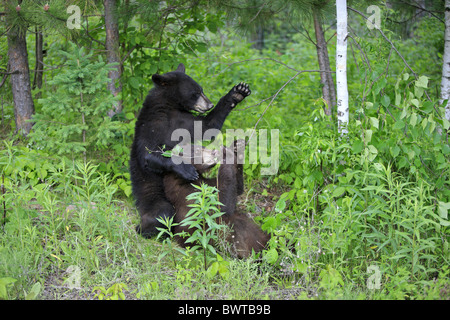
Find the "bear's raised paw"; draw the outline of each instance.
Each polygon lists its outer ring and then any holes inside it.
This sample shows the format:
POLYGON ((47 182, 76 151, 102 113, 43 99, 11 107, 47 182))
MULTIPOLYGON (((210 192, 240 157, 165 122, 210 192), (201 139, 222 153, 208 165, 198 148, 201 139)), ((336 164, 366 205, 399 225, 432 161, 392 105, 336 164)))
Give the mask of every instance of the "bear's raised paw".
MULTIPOLYGON (((236 104, 242 101, 243 99, 251 94, 251 89, 250 91, 249 86, 247 83, 241 82, 233 88, 232 93, 232 97, 236 104)), ((233 108, 235 106, 234 104, 233 108)))

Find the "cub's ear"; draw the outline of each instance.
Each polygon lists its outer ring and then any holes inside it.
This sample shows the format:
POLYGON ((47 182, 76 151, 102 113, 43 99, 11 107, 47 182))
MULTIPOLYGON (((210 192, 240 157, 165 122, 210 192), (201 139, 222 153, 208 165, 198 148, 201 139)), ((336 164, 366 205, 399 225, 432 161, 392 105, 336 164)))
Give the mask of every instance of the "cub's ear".
POLYGON ((180 63, 175 71, 185 73, 185 67, 183 63, 180 63))
POLYGON ((152 75, 152 80, 156 85, 165 86, 169 86, 175 84, 177 78, 175 74, 171 73, 166 73, 166 74, 159 75, 161 74, 156 74, 152 75))

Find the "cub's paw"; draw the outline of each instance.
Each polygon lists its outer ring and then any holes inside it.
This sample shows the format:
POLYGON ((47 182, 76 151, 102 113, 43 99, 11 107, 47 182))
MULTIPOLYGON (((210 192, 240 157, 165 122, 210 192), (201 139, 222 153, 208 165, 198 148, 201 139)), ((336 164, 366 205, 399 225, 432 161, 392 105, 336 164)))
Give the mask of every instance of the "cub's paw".
POLYGON ((247 83, 241 82, 232 89, 232 97, 235 103, 232 107, 237 106, 235 105, 243 100, 243 99, 251 94, 251 89, 250 91, 249 86, 247 83))

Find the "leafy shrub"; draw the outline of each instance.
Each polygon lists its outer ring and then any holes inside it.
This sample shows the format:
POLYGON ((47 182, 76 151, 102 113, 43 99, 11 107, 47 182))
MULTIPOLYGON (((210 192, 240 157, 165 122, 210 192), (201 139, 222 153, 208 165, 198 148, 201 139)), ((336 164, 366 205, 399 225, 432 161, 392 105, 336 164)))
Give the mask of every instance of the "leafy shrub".
MULTIPOLYGON (((450 199, 449 188, 450 164, 448 160, 450 150, 443 131, 449 130, 449 123, 443 116, 445 111, 426 98, 427 77, 419 77, 412 85, 403 83, 409 78, 405 74, 393 87, 385 88, 385 96, 374 95, 374 101, 368 102, 350 126, 348 137, 342 138, 320 109, 312 114, 312 119, 300 128, 294 137, 296 156, 281 161, 283 170, 273 181, 291 185, 291 189, 280 196, 275 207, 276 215, 264 219, 263 227, 274 235, 265 256, 268 263, 279 266, 281 272, 287 272, 306 286, 315 277, 326 274, 320 266, 329 264, 336 270, 344 271, 350 279, 365 270, 371 264, 378 265, 384 277, 393 276, 401 269, 409 281, 423 281, 432 279, 449 258, 448 244, 450 233, 447 211, 450 199), (389 98, 388 93, 395 92, 395 98, 389 98), (349 269, 359 273, 349 274, 349 269)), ((359 279, 361 286, 365 285, 364 279, 359 279)))
POLYGON ((84 49, 77 48, 75 44, 72 44, 69 51, 59 51, 66 59, 67 68, 52 79, 49 83, 54 88, 47 97, 39 100, 41 107, 33 118, 35 124, 30 135, 32 143, 36 143, 38 148, 42 148, 60 155, 83 153, 90 147, 98 148, 107 146, 117 134, 123 129, 120 122, 111 120, 106 114, 111 109, 117 97, 113 97, 111 93, 107 90, 108 76, 111 66, 106 64, 99 55, 97 63, 92 60, 93 52, 86 54, 84 49))

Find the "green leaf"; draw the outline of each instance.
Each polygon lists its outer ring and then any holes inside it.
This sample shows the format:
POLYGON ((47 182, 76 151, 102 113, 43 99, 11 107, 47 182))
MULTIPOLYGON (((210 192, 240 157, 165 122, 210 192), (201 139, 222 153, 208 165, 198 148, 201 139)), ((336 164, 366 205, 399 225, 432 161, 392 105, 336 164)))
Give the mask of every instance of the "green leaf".
POLYGON ((219 270, 218 270, 220 275, 224 280, 228 280, 229 279, 230 273, 228 267, 227 268, 227 263, 219 263, 219 270))
POLYGON ((409 165, 409 162, 407 158, 403 156, 403 157, 400 158, 398 166, 399 166, 399 170, 400 169, 409 165))
POLYGON ((286 207, 286 201, 283 199, 279 199, 276 204, 275 209, 276 212, 281 213, 286 207))
POLYGON ((428 119, 426 118, 425 117, 422 121, 421 126, 422 124, 422 128, 424 131, 428 123, 428 119))
POLYGON ((411 126, 415 127, 415 126, 417 123, 417 115, 416 113, 412 113, 410 118, 410 122, 409 120, 411 126))
POLYGON ((384 95, 381 100, 381 104, 385 107, 388 107, 390 104, 390 99, 388 95, 384 95))
POLYGON ((431 101, 424 101, 422 105, 422 106, 421 110, 428 114, 429 113, 431 113, 434 109, 434 103, 431 101))
POLYGON ((353 143, 352 148, 352 152, 353 154, 357 154, 361 152, 364 148, 364 145, 362 141, 360 140, 355 140, 353 143))
POLYGON ((38 282, 34 284, 29 293, 25 296, 25 300, 35 300, 38 296, 41 290, 41 284, 38 282))
POLYGON ((439 201, 439 208, 438 206, 439 216, 443 219, 449 220, 448 219, 448 210, 450 210, 450 202, 447 203, 439 201))
POLYGON ((446 130, 448 130, 450 126, 450 122, 445 118, 441 119, 443 120, 443 128, 446 130))
POLYGON ((278 258, 278 254, 276 249, 272 248, 273 249, 269 249, 264 255, 264 257, 269 264, 273 264, 277 262, 278 258))
POLYGON ((369 129, 364 131, 365 142, 366 144, 370 142, 371 142, 372 138, 373 131, 369 129))
POLYGON ((415 85, 418 87, 425 88, 425 90, 428 86, 428 77, 424 76, 420 76, 418 80, 416 81, 415 85))
POLYGON ((204 53, 207 51, 207 45, 204 43, 201 42, 197 44, 196 48, 199 52, 204 53))
POLYGON ((400 120, 395 123, 393 128, 396 129, 402 129, 406 126, 405 125, 404 121, 400 120))
POLYGON ((378 153, 378 151, 375 146, 369 144, 365 150, 365 155, 369 161, 373 161, 376 157, 378 153))
POLYGON ((378 153, 378 151, 376 147, 372 145, 368 145, 369 152, 372 153, 378 153))
POLYGON ((219 264, 216 260, 216 262, 213 262, 209 268, 207 269, 206 274, 208 278, 212 279, 217 273, 219 269, 219 264))
POLYGON ((393 157, 397 157, 401 149, 399 148, 401 147, 395 146, 390 148, 390 152, 393 157))
POLYGON ((139 82, 138 78, 132 76, 132 77, 129 78, 128 81, 130 85, 133 89, 138 89, 139 87, 139 82))
POLYGON ((125 114, 125 118, 128 120, 132 120, 136 118, 135 117, 134 113, 130 112, 129 112, 125 114))
POLYGON ((374 117, 370 117, 369 119, 372 126, 378 129, 379 129, 379 121, 378 119, 374 117))
POLYGON ((406 108, 403 108, 402 112, 400 116, 400 120, 401 119, 405 118, 408 114, 408 112, 406 108))
POLYGON ((333 190, 332 197, 340 197, 346 190, 346 188, 342 186, 337 187, 334 191, 333 190))
POLYGON ((261 227, 263 231, 269 231, 269 232, 273 230, 278 226, 278 222, 276 218, 272 216, 271 217, 267 217, 264 221, 264 222, 261 227))
POLYGON ((414 89, 414 93, 415 97, 420 98, 422 97, 425 89, 424 88, 415 86, 414 89))
POLYGON ((8 298, 7 293, 7 287, 17 281, 17 280, 10 277, 3 277, 5 278, 0 278, 0 298, 2 299, 6 299, 8 298))

